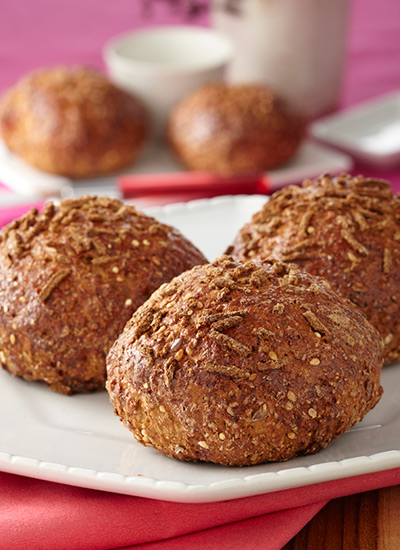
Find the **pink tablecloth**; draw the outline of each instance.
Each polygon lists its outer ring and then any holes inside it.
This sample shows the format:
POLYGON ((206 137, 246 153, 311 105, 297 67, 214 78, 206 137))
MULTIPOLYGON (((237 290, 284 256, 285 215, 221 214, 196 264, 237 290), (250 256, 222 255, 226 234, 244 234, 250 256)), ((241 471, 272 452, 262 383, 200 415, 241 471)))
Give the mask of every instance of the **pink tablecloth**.
MULTIPOLYGON (((330 498, 400 483, 400 469, 323 484, 317 486, 215 504, 183 505, 117 495, 51 483, 4 473, 0 475, 0 549, 48 549, 89 550, 121 548, 181 549, 225 548, 279 550, 330 498)), ((152 23, 141 14, 141 1, 117 0, 110 2, 103 0, 34 0, 3 0, 0 9, 0 92, 29 70, 40 66, 64 63, 78 63, 103 68, 100 52, 103 43, 111 36, 134 27, 145 26, 152 23)), ((344 107, 400 87, 400 4, 394 0, 354 0, 352 6, 348 51, 348 60, 342 100, 344 107)), ((353 171, 372 176, 385 177, 391 181, 395 190, 400 192, 400 169, 386 173, 358 165, 353 171)), ((179 15, 168 12, 167 2, 160 1, 156 10, 157 23, 179 22, 179 15)), ((204 14, 197 23, 208 24, 204 14)))

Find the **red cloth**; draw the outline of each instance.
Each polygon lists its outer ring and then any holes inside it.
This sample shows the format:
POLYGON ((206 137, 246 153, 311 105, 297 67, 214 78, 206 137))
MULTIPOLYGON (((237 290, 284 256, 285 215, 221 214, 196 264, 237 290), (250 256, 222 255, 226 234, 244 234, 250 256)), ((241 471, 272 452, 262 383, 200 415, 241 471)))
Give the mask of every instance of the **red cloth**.
POLYGON ((330 499, 400 483, 400 468, 392 470, 263 495, 215 503, 203 504, 174 503, 108 493, 42 481, 0 472, 0 548, 6 550, 104 550, 122 548, 173 550, 198 550, 206 548, 217 548, 221 550, 278 550, 296 534, 322 507, 330 499))
MULTIPOLYGON (((151 550, 194 550, 208 548, 236 550, 279 550, 329 499, 400 483, 400 469, 378 473, 270 494, 211 504, 178 504, 101 492, 0 473, 0 550, 64 550, 108 550, 122 547, 151 550)), ((93 0, 61 0, 55 4, 52 0, 21 1, 3 0, 1 6, 0 29, 0 93, 28 71, 40 66, 64 63, 76 63, 102 67, 101 48, 107 39, 120 32, 150 23, 140 19, 142 2, 93 0)), ((400 88, 400 3, 396 0, 386 0, 383 9, 381 0, 353 0, 348 49, 348 61, 342 101, 342 107, 400 88)), ((400 170, 382 173, 359 164, 353 172, 390 179, 396 191, 400 191, 400 170)), ((167 15, 167 2, 159 2, 157 23, 178 22, 178 15, 167 15)), ((22 212, 18 210, 9 209, 0 220, 5 223, 22 212)), ((200 22, 206 24, 205 17, 200 22)))

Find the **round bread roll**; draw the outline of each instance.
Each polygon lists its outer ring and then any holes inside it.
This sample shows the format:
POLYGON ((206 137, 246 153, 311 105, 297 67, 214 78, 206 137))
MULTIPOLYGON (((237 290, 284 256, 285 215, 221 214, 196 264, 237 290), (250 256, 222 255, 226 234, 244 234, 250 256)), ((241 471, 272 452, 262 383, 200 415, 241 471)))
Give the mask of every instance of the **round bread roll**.
POLYGON ((294 262, 310 273, 325 277, 337 291, 348 298, 360 308, 374 327, 380 332, 385 344, 384 355, 386 364, 400 358, 400 198, 393 195, 389 183, 383 180, 345 175, 335 178, 326 175, 313 181, 305 181, 302 187, 289 187, 277 192, 239 233, 229 251, 234 257, 243 261, 255 258, 264 259, 274 257, 287 262, 294 262))
POLYGON ((134 311, 162 284, 183 271, 206 261, 203 255, 176 230, 115 200, 106 198, 84 197, 80 199, 62 201, 58 207, 48 202, 41 214, 35 210, 8 225, 0 235, 0 363, 8 372, 26 379, 43 381, 53 390, 62 393, 86 392, 104 387, 106 372, 105 358, 110 347, 134 311))
POLYGON ((173 110, 168 124, 167 135, 172 149, 185 166, 193 170, 204 170, 223 174, 247 172, 270 169, 287 161, 296 153, 304 135, 304 122, 300 117, 290 111, 283 99, 277 96, 270 89, 257 85, 228 85, 219 83, 204 86, 187 97, 173 110))
POLYGON ((148 117, 144 107, 132 96, 115 86, 99 73, 80 67, 56 67, 35 72, 22 79, 5 94, 0 106, 0 134, 9 149, 19 155, 28 163, 43 171, 74 178, 81 178, 108 173, 120 168, 133 161, 140 152, 148 134, 148 117))
POLYGON ((180 460, 203 461, 240 466, 272 461, 283 461, 299 455, 317 452, 358 422, 378 401, 381 395, 382 342, 378 334, 356 307, 331 289, 325 280, 299 271, 296 266, 275 261, 239 263, 228 257, 221 257, 211 264, 194 268, 161 287, 136 312, 110 351, 107 360, 108 377, 106 386, 116 413, 139 442, 180 460))

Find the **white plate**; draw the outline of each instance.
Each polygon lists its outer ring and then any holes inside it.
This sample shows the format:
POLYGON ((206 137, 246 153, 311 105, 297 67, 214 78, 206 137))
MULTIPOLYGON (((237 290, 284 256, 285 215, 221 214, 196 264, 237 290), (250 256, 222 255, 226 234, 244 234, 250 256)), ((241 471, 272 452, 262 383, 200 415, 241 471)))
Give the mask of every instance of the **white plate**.
MULTIPOLYGON (((37 383, 29 383, 11 376, 5 371, 0 371, 0 470, 52 481, 139 496, 182 502, 209 502, 254 495, 400 467, 400 402, 398 398, 400 383, 400 364, 384 368, 383 379, 384 395, 377 407, 357 426, 318 454, 294 459, 285 463, 259 465, 250 467, 232 468, 200 463, 186 463, 166 457, 137 443, 114 415, 106 392, 69 397, 54 393, 37 383)), ((151 213, 163 221, 174 225, 195 242, 210 259, 223 252, 236 232, 265 201, 265 197, 256 196, 225 197, 151 209, 151 213)))
MULTIPOLYGON (((95 193, 100 194, 115 195, 119 194, 114 186, 117 174, 101 178, 77 180, 73 181, 67 178, 53 175, 42 172, 29 165, 8 150, 0 138, 0 180, 16 192, 23 195, 35 195, 43 197, 76 196, 95 193)), ((291 183, 297 183, 306 178, 312 178, 327 172, 334 174, 349 170, 353 164, 350 157, 331 148, 309 141, 305 141, 299 152, 292 160, 281 167, 269 172, 273 185, 282 186, 291 183)), ((164 147, 153 145, 147 149, 137 163, 125 169, 122 173, 166 173, 182 171, 182 168, 164 147)))
POLYGON ((357 159, 381 168, 391 168, 400 165, 400 92, 396 91, 339 113, 319 120, 311 125, 311 133, 314 137, 348 152, 357 159))

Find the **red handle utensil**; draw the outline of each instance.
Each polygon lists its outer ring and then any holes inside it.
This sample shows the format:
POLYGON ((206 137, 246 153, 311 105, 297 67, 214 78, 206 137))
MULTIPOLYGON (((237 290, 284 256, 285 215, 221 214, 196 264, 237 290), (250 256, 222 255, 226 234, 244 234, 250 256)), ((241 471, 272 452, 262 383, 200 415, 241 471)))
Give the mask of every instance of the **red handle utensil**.
POLYGON ((210 195, 237 194, 253 194, 255 193, 266 194, 271 191, 272 187, 270 179, 265 173, 235 175, 223 176, 208 172, 187 171, 187 172, 162 173, 148 174, 133 174, 121 176, 117 180, 117 186, 125 198, 152 195, 172 194, 183 193, 205 193, 210 195))

